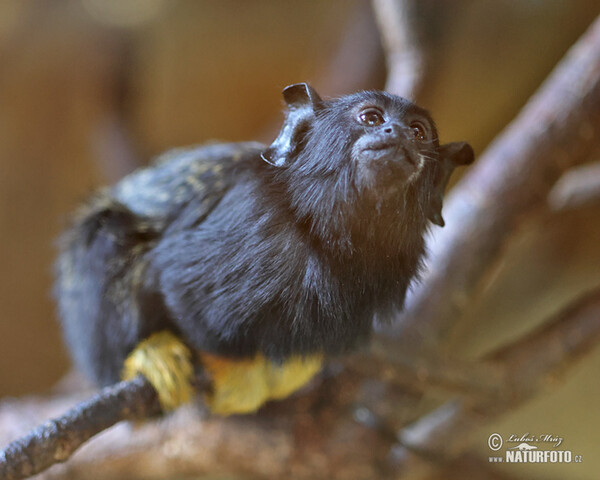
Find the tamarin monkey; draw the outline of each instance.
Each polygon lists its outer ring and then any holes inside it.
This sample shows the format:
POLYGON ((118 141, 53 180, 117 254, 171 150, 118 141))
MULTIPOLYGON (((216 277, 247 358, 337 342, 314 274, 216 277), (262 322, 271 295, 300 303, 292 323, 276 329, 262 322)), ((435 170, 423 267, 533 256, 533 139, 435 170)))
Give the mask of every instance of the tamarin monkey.
POLYGON ((210 376, 212 388, 205 398, 210 411, 223 415, 253 412, 268 400, 286 397, 312 379, 326 358, 349 352, 369 339, 373 321, 390 319, 402 308, 407 288, 419 269, 428 222, 443 226, 441 213, 444 190, 455 166, 472 163, 473 151, 466 142, 439 144, 436 128, 427 111, 404 99, 381 91, 366 91, 324 101, 307 83, 290 85, 283 92, 288 112, 279 135, 269 147, 259 143, 226 143, 171 151, 158 158, 152 165, 131 174, 114 186, 99 191, 76 213, 71 227, 61 236, 55 291, 67 344, 77 366, 100 386, 142 374, 155 387, 164 410, 172 409, 191 398, 191 374, 198 365, 210 376))

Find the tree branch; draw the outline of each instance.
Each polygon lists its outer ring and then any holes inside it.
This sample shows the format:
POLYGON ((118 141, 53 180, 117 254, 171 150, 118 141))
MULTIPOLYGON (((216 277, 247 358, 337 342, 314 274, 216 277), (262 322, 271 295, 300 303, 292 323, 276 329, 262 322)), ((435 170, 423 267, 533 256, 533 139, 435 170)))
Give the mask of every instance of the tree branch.
POLYGON ((76 449, 93 436, 122 420, 142 419, 159 414, 161 410, 155 390, 142 376, 132 380, 119 383, 105 388, 89 400, 78 404, 62 416, 44 423, 25 436, 13 442, 0 453, 0 477, 4 480, 15 480, 25 478, 36 474, 59 462, 63 462, 70 458, 76 449))
MULTIPOLYGON (((40 476, 39 480, 67 476, 83 476, 88 479, 139 478, 209 473, 249 476, 257 475, 263 478, 313 478, 320 477, 339 479, 389 478, 384 465, 385 456, 391 442, 378 431, 355 422, 352 415, 357 390, 364 378, 348 372, 341 372, 321 383, 318 388, 309 389, 289 399, 267 405, 258 414, 225 418, 204 416, 191 406, 184 407, 158 421, 147 421, 137 426, 133 435, 130 426, 123 423, 105 432, 86 445, 66 463, 55 467, 40 476), (371 445, 372 449, 364 449, 365 444, 371 445)), ((59 410, 74 401, 72 396, 28 402, 23 400, 9 408, 0 408, 0 441, 6 441, 7 430, 3 425, 18 422, 30 424, 33 419, 47 418, 49 406, 59 410)))
MULTIPOLYGON (((397 473, 388 461, 388 453, 394 439, 380 430, 355 422, 351 414, 359 391, 365 382, 377 377, 376 372, 387 368, 387 359, 371 364, 375 370, 362 375, 348 370, 334 376, 315 388, 286 401, 270 404, 257 415, 225 419, 199 417, 189 408, 174 413, 167 422, 147 422, 132 435, 124 435, 123 428, 107 432, 61 468, 63 473, 76 476, 93 468, 95 479, 108 479, 126 476, 133 479, 157 473, 155 459, 160 457, 160 468, 171 476, 205 472, 233 474, 260 475, 264 478, 309 478, 316 476, 331 478, 393 478, 397 473)), ((403 446, 395 450, 396 466, 409 478, 420 478, 421 473, 435 470, 439 465, 430 461, 448 461, 456 458, 470 446, 469 441, 478 428, 531 398, 550 381, 556 385, 556 376, 572 367, 600 342, 600 288, 580 300, 537 331, 486 358, 488 365, 480 369, 461 373, 458 365, 446 364, 438 374, 421 376, 421 362, 404 374, 407 384, 412 374, 413 383, 409 388, 424 384, 424 379, 442 379, 442 386, 447 383, 457 384, 456 378, 478 378, 487 371, 495 372, 491 378, 498 382, 494 395, 481 395, 481 388, 471 395, 464 381, 465 391, 458 399, 448 403, 401 431, 399 437, 403 446)), ((149 391, 148 406, 139 407, 128 399, 121 405, 120 418, 140 418, 158 411, 154 394, 149 391)), ((114 406, 98 406, 99 411, 91 412, 92 418, 105 418, 114 406)), ((31 408, 23 402, 18 407, 24 416, 31 416, 31 408)), ((7 470, 3 470, 2 479, 22 478, 7 470)), ((390 398, 380 398, 381 402, 402 401, 392 394, 390 398)), ((64 454, 58 448, 57 460, 64 460, 64 454)), ((147 388, 142 381, 136 388, 143 390, 147 388)), ((76 427, 70 435, 80 436, 76 427)), ((40 435, 30 435, 38 443, 40 435)), ((13 419, 18 413, 13 410, 10 414, 13 419)), ((38 461, 37 452, 29 451, 38 461)), ((47 415, 43 410, 36 415, 47 415)), ((20 470, 28 474, 33 470, 20 470)))
POLYGON ((415 99, 421 86, 425 67, 425 60, 422 47, 419 42, 415 26, 415 18, 414 13, 415 3, 411 0, 373 0, 373 5, 385 50, 388 69, 388 79, 386 83, 386 91, 411 99, 415 99))
POLYGON ((546 205, 546 199, 552 187, 564 171, 589 159, 590 155, 600 147, 600 17, 570 51, 522 111, 470 169, 448 197, 444 210, 446 226, 443 230, 436 230, 430 239, 426 273, 407 300, 406 312, 393 329, 386 331, 385 335, 397 335, 403 343, 413 350, 435 346, 446 337, 474 296, 482 279, 492 266, 523 217, 546 205))
POLYGON ((557 183, 551 192, 548 200, 552 211, 564 211, 594 205, 600 205, 600 162, 596 162, 572 169, 564 174, 557 183))
POLYGON ((423 355, 416 357, 408 352, 399 351, 395 341, 381 338, 376 338, 366 353, 352 355, 343 363, 353 371, 359 372, 366 376, 370 376, 414 392, 424 392, 429 389, 434 388, 440 389, 447 393, 462 394, 482 398, 495 398, 501 391, 504 371, 491 365, 484 365, 471 362, 461 361, 455 358, 441 357, 433 354, 423 355))
POLYGON ((600 345, 600 288, 579 299, 540 328, 514 343, 488 356, 486 360, 506 372, 502 393, 493 399, 474 400, 463 396, 447 403, 400 432, 399 437, 402 447, 396 451, 400 469, 407 474, 407 478, 420 478, 434 467, 430 460, 446 461, 456 458, 468 448, 474 435, 479 428, 529 400, 549 384, 556 384, 557 378, 573 367, 593 349, 600 345))
MULTIPOLYGON (((0 478, 4 480, 16 480, 29 477, 45 470, 56 463, 65 462, 87 440, 123 420, 140 420, 159 415, 162 411, 155 390, 143 376, 106 387, 87 401, 81 402, 61 416, 44 423, 23 437, 14 441, 0 452, 0 478)), ((203 375, 196 375, 195 385, 199 392, 209 387, 208 381, 203 375)))
POLYGON ((333 55, 328 60, 326 66, 319 71, 313 83, 317 87, 318 91, 342 93, 352 93, 358 90, 369 88, 377 81, 380 73, 383 69, 384 59, 383 50, 378 38, 377 26, 369 4, 360 2, 356 5, 348 21, 341 39, 333 55))

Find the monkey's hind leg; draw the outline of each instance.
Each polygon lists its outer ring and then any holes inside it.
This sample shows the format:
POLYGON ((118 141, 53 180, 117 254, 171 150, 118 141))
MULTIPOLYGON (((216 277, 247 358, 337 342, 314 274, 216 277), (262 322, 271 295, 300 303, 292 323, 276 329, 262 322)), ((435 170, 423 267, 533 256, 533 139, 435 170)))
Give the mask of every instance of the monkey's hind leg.
POLYGON ((243 414, 255 412, 266 402, 270 400, 277 400, 285 398, 308 383, 321 368, 323 361, 322 355, 316 355, 304 357, 294 356, 287 359, 281 364, 276 364, 261 354, 257 354, 253 358, 243 359, 232 359, 201 352, 199 356, 203 367, 212 380, 212 391, 205 395, 205 401, 211 412, 225 416, 233 414, 243 414))

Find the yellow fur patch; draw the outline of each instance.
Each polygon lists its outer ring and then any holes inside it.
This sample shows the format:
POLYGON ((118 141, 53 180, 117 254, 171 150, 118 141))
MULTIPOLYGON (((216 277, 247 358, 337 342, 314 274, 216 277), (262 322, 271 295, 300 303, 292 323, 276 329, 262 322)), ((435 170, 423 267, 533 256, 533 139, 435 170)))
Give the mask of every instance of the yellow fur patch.
MULTIPOLYGON (((268 400, 285 398, 303 386, 320 370, 323 361, 321 354, 307 357, 293 356, 281 364, 275 364, 259 353, 253 359, 243 360, 234 360, 205 353, 199 353, 202 366, 212 379, 212 391, 205 396, 206 403, 211 412, 221 415, 241 414, 255 412, 268 400)), ((193 372, 190 352, 180 339, 170 332, 162 331, 152 335, 140 343, 125 360, 122 376, 124 380, 133 378, 139 374, 144 375, 157 391, 161 405, 165 411, 172 410, 191 399, 193 394, 191 383, 193 372)))
POLYGON ((262 355, 258 354, 255 358, 247 360, 233 360, 204 353, 200 353, 200 357, 204 368, 210 374, 213 384, 213 391, 206 395, 206 403, 212 412, 223 415, 250 413, 255 411, 270 399, 283 399, 306 384, 320 369, 322 365, 322 355, 317 355, 306 357, 293 356, 280 365, 273 363, 262 355))
POLYGON ((152 335, 140 343, 127 358, 124 363, 122 377, 125 381, 141 374, 149 381, 158 393, 160 403, 165 411, 173 410, 182 404, 186 403, 192 398, 193 390, 191 383, 193 371, 189 349, 174 335, 166 330, 152 335))

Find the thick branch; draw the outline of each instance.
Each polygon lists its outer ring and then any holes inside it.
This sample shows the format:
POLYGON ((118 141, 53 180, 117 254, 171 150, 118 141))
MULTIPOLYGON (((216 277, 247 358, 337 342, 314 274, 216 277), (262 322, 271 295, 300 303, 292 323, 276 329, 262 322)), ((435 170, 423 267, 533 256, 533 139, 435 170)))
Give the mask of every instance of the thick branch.
MULTIPOLYGON (((303 392, 288 400, 269 404, 257 414, 226 418, 212 417, 207 418, 192 407, 184 407, 160 421, 148 421, 136 426, 134 432, 129 424, 123 423, 105 432, 86 445, 66 463, 44 473, 39 479, 80 477, 92 480, 122 478, 174 477, 206 473, 227 475, 256 476, 263 478, 325 478, 338 479, 390 478, 382 466, 390 445, 390 439, 384 437, 376 430, 357 423, 353 420, 352 412, 357 390, 362 380, 359 376, 343 372, 327 379, 316 388, 303 392)), ((0 442, 6 441, 7 432, 1 426, 20 421, 29 424, 32 417, 39 420, 52 414, 47 409, 52 405, 53 412, 74 401, 67 397, 41 400, 36 402, 23 400, 16 404, 6 405, 0 410, 0 442)))
POLYGON ((511 124, 492 144, 451 193, 444 209, 446 227, 435 232, 429 243, 428 269, 421 282, 409 297, 406 314, 396 330, 413 349, 422 348, 427 343, 432 347, 444 338, 474 296, 482 278, 497 258, 522 217, 546 205, 546 199, 553 185, 565 170, 587 160, 592 152, 600 146, 600 17, 571 50, 540 89, 511 124))
MULTIPOLYGON (((377 371, 389 381, 394 379, 391 372, 412 388, 430 383, 462 389, 465 394, 461 399, 447 404, 402 432, 401 439, 406 448, 402 453, 402 467, 420 471, 431 467, 410 451, 441 459, 453 458, 464 450, 477 427, 519 405, 535 395, 545 382, 572 365, 600 341, 600 289, 581 300, 536 332, 488 357, 491 366, 475 370, 452 364, 429 361, 412 365, 398 361, 390 365, 385 345, 375 345, 375 358, 362 365, 367 378, 376 376, 377 371)), ((265 465, 278 475, 289 475, 292 459, 300 458, 307 472, 314 472, 326 466, 318 461, 310 439, 319 438, 322 447, 334 457, 326 467, 333 472, 351 456, 355 467, 357 451, 337 439, 337 428, 356 438, 368 437, 379 444, 379 449, 360 457, 360 465, 372 472, 386 451, 386 439, 378 436, 377 431, 355 425, 348 414, 361 376, 346 374, 319 389, 285 404, 277 404, 266 417, 227 422, 222 420, 185 422, 185 427, 173 430, 173 438, 189 435, 189 428, 202 430, 203 441, 194 436, 198 443, 189 453, 195 456, 193 471, 214 471, 226 457, 229 472, 249 472, 265 474, 265 465), (258 451, 268 451, 274 442, 286 446, 285 451, 268 455, 260 466, 252 463, 258 451), (251 439, 252 455, 240 455, 240 450, 251 439), (247 431, 242 438, 234 433, 240 429, 247 431), (307 411, 311 420, 305 418, 307 411)), ((153 389, 143 380, 139 378, 107 389, 95 399, 79 406, 59 419, 48 423, 7 448, 3 454, 2 478, 15 479, 36 473, 53 463, 63 461, 87 438, 119 420, 143 418, 160 412, 153 389)), ((112 439, 108 447, 99 443, 90 458, 106 456, 106 450, 128 451, 127 463, 132 465, 145 464, 161 448, 164 432, 157 426, 148 426, 149 436, 130 440, 119 436, 112 439), (137 442, 146 446, 140 451, 130 448, 137 442)), ((114 462, 102 462, 106 479, 122 469, 122 460, 114 462)), ((68 469, 87 469, 85 457, 82 464, 71 462, 68 469)), ((186 472, 163 459, 176 474, 186 472)), ((190 459, 182 453, 189 467, 190 459)))
MULTIPOLYGON (((160 469, 171 476, 205 472, 260 475, 265 478, 310 478, 316 475, 331 478, 387 478, 394 475, 386 462, 390 439, 375 428, 368 428, 353 421, 351 413, 358 391, 363 382, 385 368, 387 359, 363 375, 345 372, 290 400, 269 405, 260 415, 226 419, 201 419, 190 408, 179 411, 167 422, 148 422, 131 436, 121 427, 105 434, 88 445, 61 470, 73 475, 86 473, 86 478, 106 479, 127 476, 133 479, 157 473, 155 459, 160 458, 160 469)), ((436 458, 442 460, 453 459, 467 448, 474 432, 485 423, 530 399, 550 380, 568 368, 600 342, 600 289, 581 300, 536 332, 488 357, 489 369, 460 371, 459 365, 446 365, 431 377, 442 384, 463 385, 466 394, 403 430, 400 437, 405 447, 397 452, 406 474, 435 468, 425 459, 436 458), (480 378, 487 372, 494 372, 490 378, 501 386, 494 391, 475 390, 475 395, 468 395, 468 384, 480 378)), ((406 366, 405 381, 413 376, 413 387, 423 381, 419 374, 422 367, 437 372, 437 362, 421 364, 412 369, 406 366)), ((122 406, 121 418, 139 418, 152 411, 131 411, 122 406)), ((31 408, 23 401, 18 407, 23 415, 31 416, 31 408)), ((90 414, 102 418, 108 414, 102 410, 90 414)), ((2 478, 18 478, 5 471, 2 478)), ((48 412, 36 410, 36 414, 43 417, 48 412)), ((76 428, 71 434, 79 435, 76 428)), ((13 418, 19 413, 11 411, 13 418)))
MULTIPOLYGON (((88 439, 122 420, 140 420, 160 414, 160 409, 154 390, 141 376, 134 380, 120 383, 106 388, 89 400, 78 404, 65 414, 40 426, 22 438, 11 443, 0 455, 0 479, 11 480, 25 478, 43 471, 53 465, 67 460, 88 439)), ((488 399, 497 396, 500 377, 497 369, 439 359, 417 359, 395 355, 389 350, 393 346, 376 341, 370 353, 350 358, 345 362, 351 368, 342 381, 345 385, 358 384, 378 378, 393 385, 398 385, 407 392, 421 392, 433 386, 442 389, 488 399)), ((324 395, 328 408, 341 401, 323 385, 324 393, 313 392, 314 396, 324 395)), ((336 416, 336 424, 353 423, 349 409, 343 408, 336 416)), ((386 399, 378 399, 373 407, 377 410, 382 410, 377 404, 391 404, 400 401, 389 392, 386 399)), ((342 395, 347 408, 355 400, 346 386, 342 395)), ((199 375, 196 380, 198 390, 203 390, 209 383, 199 375)), ((392 441, 387 432, 376 432, 378 425, 374 425, 373 435, 384 433, 382 440, 392 441)), ((366 459, 368 464, 378 457, 374 451, 374 457, 366 459)), ((267 438, 263 446, 266 450, 271 440, 267 438)), ((295 416, 291 409, 287 414, 291 420, 295 416)), ((226 428, 222 435, 234 434, 226 428)), ((356 425, 351 428, 359 431, 362 427, 356 425)), ((318 423, 312 427, 319 429, 318 423)), ((277 463, 282 459, 272 459, 277 463)))

